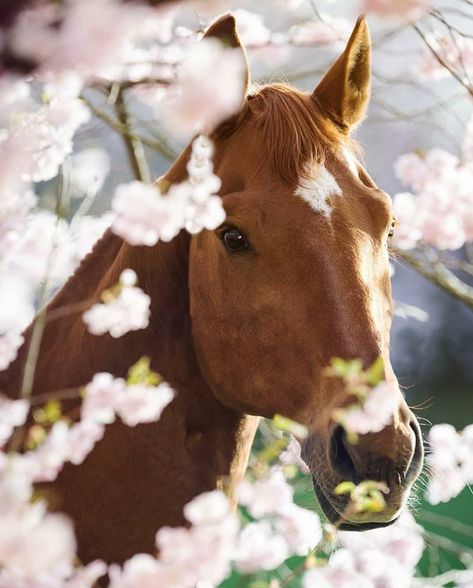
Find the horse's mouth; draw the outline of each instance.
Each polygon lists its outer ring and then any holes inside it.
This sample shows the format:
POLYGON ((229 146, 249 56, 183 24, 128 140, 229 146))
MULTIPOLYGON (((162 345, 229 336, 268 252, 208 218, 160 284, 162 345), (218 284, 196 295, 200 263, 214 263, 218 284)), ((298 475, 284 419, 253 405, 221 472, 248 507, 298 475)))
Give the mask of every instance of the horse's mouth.
POLYGON ((320 506, 325 515, 332 524, 336 524, 338 529, 344 531, 355 531, 359 532, 379 528, 383 528, 392 525, 399 517, 395 517, 391 520, 386 522, 379 521, 355 523, 345 520, 341 514, 334 508, 322 489, 317 482, 314 476, 312 476, 314 489, 320 506))

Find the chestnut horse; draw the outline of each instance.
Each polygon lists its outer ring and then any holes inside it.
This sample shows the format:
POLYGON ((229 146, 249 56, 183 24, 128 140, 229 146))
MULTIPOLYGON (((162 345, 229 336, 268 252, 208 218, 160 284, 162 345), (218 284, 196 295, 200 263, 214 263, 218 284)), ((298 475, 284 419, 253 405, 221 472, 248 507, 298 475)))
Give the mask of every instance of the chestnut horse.
MULTIPOLYGON (((118 422, 107 427, 106 435, 80 467, 67 465, 51 488, 55 506, 73 518, 79 543, 79 557, 84 563, 100 557, 108 562, 122 562, 137 552, 152 552, 157 528, 183 524, 182 506, 198 494, 243 476, 259 416, 271 417, 277 412, 306 425, 310 434, 303 447, 320 504, 330 521, 343 519, 346 502, 332 491, 341 480, 381 479, 390 487, 384 512, 346 516, 341 528, 362 530, 389 524, 398 517, 422 463, 422 445, 418 425, 399 389, 388 357, 392 307, 387 244, 394 218, 389 197, 377 187, 354 157, 350 132, 363 116, 369 98, 370 42, 366 20, 359 19, 346 48, 311 95, 283 85, 267 85, 243 97, 241 112, 215 130, 215 170, 222 180, 221 192, 227 217, 222 227, 193 236, 183 232, 171 242, 149 247, 132 247, 108 231, 48 308, 55 309, 89 299, 98 300, 100 293, 116 283, 123 268, 132 268, 152 301, 149 327, 116 339, 88 334, 79 312, 47 323, 39 353, 33 395, 85 385, 96 372, 106 371, 121 377, 143 354, 151 357, 151 364, 177 392, 158 423, 128 427, 118 422), (386 378, 399 402, 391 424, 378 433, 363 435, 355 446, 348 443, 331 418, 334 411, 348 402, 341 383, 326 375, 325 369, 333 357, 360 358, 366 367, 382 356, 386 378)), ((218 19, 206 33, 243 52, 231 14, 218 19)), ((1 375, 0 388, 13 397, 18 391, 27 345, 9 371, 1 375)), ((187 148, 164 177, 170 183, 182 181, 186 176, 187 148)))

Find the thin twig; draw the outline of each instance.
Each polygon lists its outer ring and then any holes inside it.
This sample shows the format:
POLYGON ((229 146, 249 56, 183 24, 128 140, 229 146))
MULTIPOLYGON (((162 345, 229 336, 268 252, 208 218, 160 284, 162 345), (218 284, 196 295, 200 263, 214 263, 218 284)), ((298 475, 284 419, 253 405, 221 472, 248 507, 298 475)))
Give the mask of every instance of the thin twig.
POLYGON ((104 122, 110 127, 122 135, 132 138, 135 138, 145 145, 159 152, 170 161, 176 159, 176 153, 169 148, 163 143, 159 141, 154 141, 145 137, 134 134, 131 130, 124 126, 116 119, 94 105, 93 102, 83 95, 82 94, 81 98, 95 116, 104 122))
MULTIPOLYGON (((129 164, 136 179, 146 183, 151 183, 149 168, 147 163, 142 141, 137 136, 132 136, 129 134, 122 134, 122 136, 128 156, 129 164)), ((118 91, 114 107, 119 121, 123 127, 129 130, 132 128, 132 120, 127 108, 124 97, 124 93, 121 87, 118 91)))
POLYGON ((439 63, 466 89, 469 94, 473 97, 473 88, 465 82, 459 74, 452 68, 450 66, 432 46, 429 42, 426 36, 422 30, 415 24, 413 24, 412 27, 421 38, 429 50, 439 63))
POLYGON ((442 288, 454 297, 460 300, 466 304, 473 309, 473 288, 463 282, 442 264, 438 258, 429 263, 422 259, 411 253, 404 250, 396 249, 395 252, 397 257, 402 259, 422 275, 438 286, 442 288))

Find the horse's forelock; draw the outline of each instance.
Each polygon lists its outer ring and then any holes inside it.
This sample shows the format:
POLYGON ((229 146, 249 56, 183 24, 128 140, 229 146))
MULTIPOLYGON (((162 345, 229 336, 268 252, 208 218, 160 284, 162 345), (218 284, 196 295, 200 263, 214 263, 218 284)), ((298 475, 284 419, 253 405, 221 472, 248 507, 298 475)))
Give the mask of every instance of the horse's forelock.
POLYGON ((251 118, 256 122, 256 127, 261 131, 273 171, 278 174, 283 181, 293 185, 300 185, 301 181, 311 179, 311 172, 314 166, 322 163, 330 153, 339 153, 343 151, 358 151, 358 147, 353 139, 339 127, 324 113, 315 100, 308 95, 284 84, 272 84, 258 87, 249 95, 241 112, 218 128, 214 136, 216 141, 229 137, 251 118))

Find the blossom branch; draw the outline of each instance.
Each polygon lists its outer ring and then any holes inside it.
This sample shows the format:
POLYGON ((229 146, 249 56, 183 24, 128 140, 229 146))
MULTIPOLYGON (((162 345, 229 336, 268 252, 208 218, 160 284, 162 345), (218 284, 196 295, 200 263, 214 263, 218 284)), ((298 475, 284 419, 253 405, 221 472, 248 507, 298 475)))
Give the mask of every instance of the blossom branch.
POLYGON ((157 151, 170 161, 175 159, 177 155, 174 151, 163 142, 158 140, 154 141, 146 137, 140 136, 134 133, 125 125, 94 105, 94 104, 90 99, 83 95, 82 94, 81 98, 95 116, 104 122, 108 126, 122 135, 131 139, 140 141, 143 144, 157 151))
MULTIPOLYGON (((122 135, 128 156, 129 163, 134 175, 135 179, 147 183, 151 183, 151 178, 142 142, 137 136, 130 136, 130 132, 122 135)), ((125 102, 123 90, 119 87, 116 99, 115 106, 117 117, 122 126, 128 130, 132 128, 132 120, 125 102)))
POLYGON ((452 77, 456 80, 466 89, 469 94, 473 97, 473 88, 467 83, 464 80, 443 58, 430 43, 427 38, 425 34, 418 25, 414 24, 413 23, 412 27, 420 37, 431 53, 441 66, 447 70, 452 77))
POLYGON ((395 249, 396 256, 400 258, 408 264, 423 276, 442 288, 456 298, 473 308, 473 288, 461 280, 439 261, 441 260, 432 251, 431 256, 433 256, 429 268, 429 263, 408 251, 399 249, 395 249))

